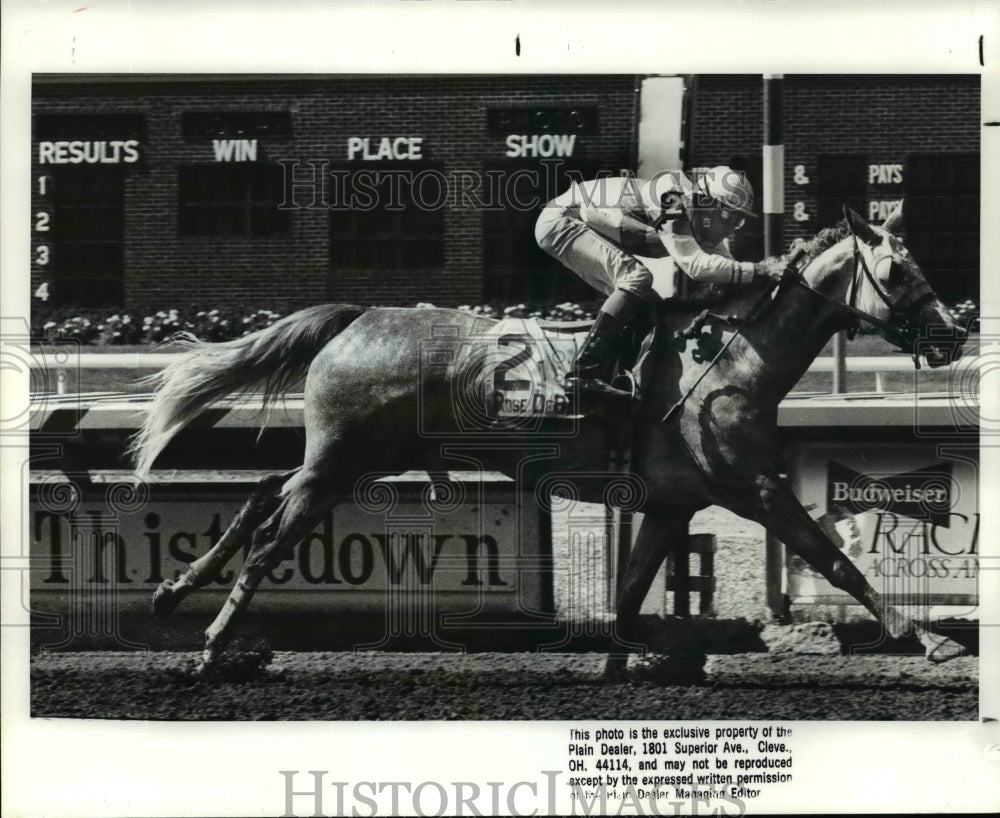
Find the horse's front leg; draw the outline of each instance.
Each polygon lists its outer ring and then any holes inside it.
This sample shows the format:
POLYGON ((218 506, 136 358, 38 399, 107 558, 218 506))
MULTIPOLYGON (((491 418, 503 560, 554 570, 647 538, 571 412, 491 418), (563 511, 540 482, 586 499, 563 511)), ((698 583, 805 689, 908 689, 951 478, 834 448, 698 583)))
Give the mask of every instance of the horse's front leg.
POLYGON ((932 634, 916 625, 912 620, 893 606, 886 603, 880 594, 870 585, 861 572, 830 540, 815 521, 808 514, 786 483, 776 476, 764 475, 757 478, 754 495, 755 518, 765 526, 769 532, 790 548, 835 587, 848 593, 876 617, 893 638, 900 638, 914 632, 925 648, 927 659, 940 662, 965 654, 965 649, 953 640, 932 634))
MULTIPOLYGON (((666 515, 662 514, 645 513, 626 567, 624 576, 620 584, 616 609, 616 635, 621 647, 629 647, 629 640, 635 636, 641 607, 654 579, 670 548, 682 543, 688 537, 688 528, 693 512, 683 510, 666 515)), ((610 653, 606 662, 605 676, 619 676, 626 670, 628 658, 628 653, 610 653)))

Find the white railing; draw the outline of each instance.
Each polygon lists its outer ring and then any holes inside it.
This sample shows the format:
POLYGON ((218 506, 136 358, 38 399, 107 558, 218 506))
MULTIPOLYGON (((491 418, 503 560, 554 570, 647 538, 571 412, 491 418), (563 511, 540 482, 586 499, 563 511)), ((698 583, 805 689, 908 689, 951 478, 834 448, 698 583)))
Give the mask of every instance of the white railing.
MULTIPOLYGON (((178 353, 80 353, 75 355, 59 353, 41 353, 32 356, 34 365, 56 373, 57 394, 66 394, 69 390, 70 372, 74 370, 96 369, 117 370, 155 370, 165 367, 178 353)), ((885 375, 912 372, 915 366, 910 358, 901 354, 894 356, 850 357, 846 358, 846 371, 875 373, 875 392, 885 392, 885 375)), ((837 366, 837 358, 830 356, 816 358, 808 371, 812 373, 834 373, 837 366)))

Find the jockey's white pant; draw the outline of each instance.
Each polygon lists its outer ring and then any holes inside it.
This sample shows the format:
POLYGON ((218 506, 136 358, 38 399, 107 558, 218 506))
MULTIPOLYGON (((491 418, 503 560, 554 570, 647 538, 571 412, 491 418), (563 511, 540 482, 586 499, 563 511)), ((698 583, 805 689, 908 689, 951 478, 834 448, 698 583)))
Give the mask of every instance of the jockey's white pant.
POLYGON ((653 288, 653 276, 650 270, 636 258, 590 227, 581 219, 578 206, 560 207, 550 203, 543 210, 535 225, 535 237, 539 247, 559 261, 604 295, 609 295, 616 289, 624 290, 646 301, 660 300, 653 288))

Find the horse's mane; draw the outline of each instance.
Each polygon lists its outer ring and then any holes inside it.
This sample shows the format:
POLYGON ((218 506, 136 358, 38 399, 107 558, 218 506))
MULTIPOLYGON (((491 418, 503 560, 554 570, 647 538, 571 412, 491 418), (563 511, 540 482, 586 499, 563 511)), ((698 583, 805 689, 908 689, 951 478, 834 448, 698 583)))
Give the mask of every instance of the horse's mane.
POLYGON ((792 249, 801 249, 805 251, 807 261, 811 261, 828 248, 850 235, 851 231, 846 219, 842 219, 831 227, 821 229, 812 239, 800 239, 793 243, 792 249))
MULTIPOLYGON (((747 300, 773 288, 773 282, 765 279, 754 282, 744 289, 727 291, 725 287, 718 285, 702 285, 685 298, 664 300, 657 305, 657 314, 661 316, 692 312, 706 307, 713 308, 727 303, 730 299, 747 300)), ((799 263, 800 270, 827 249, 851 234, 851 229, 846 219, 842 219, 834 225, 820 230, 815 236, 809 239, 797 239, 792 244, 791 251, 802 249, 806 255, 804 260, 799 263)), ((789 253, 778 257, 787 257, 789 253)))

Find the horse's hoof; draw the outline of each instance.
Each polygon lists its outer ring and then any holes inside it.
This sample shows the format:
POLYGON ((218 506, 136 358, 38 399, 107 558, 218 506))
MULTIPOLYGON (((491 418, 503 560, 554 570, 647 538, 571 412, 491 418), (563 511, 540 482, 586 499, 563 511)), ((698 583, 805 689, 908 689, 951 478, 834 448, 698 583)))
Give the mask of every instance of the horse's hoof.
POLYGON ((219 656, 214 650, 206 649, 197 663, 194 671, 196 675, 203 678, 214 674, 218 668, 219 662, 219 656))
POLYGON ((174 581, 168 579, 162 581, 154 593, 152 603, 152 609, 155 616, 160 617, 165 617, 172 613, 177 607, 183 596, 176 590, 174 581))
POLYGON ((695 652, 686 652, 676 655, 648 654, 642 657, 637 657, 632 668, 632 675, 638 680, 663 685, 690 685, 703 683, 707 677, 704 669, 707 659, 706 655, 695 652))
POLYGON ((886 630, 891 638, 895 640, 899 640, 907 638, 914 630, 915 626, 914 622, 895 609, 889 609, 885 618, 884 623, 886 630))
POLYGON ((620 657, 609 657, 606 663, 602 676, 603 679, 613 682, 619 682, 625 680, 628 674, 627 663, 628 665, 628 656, 620 657))
POLYGON ((947 637, 920 630, 918 634, 919 639, 925 650, 925 657, 936 665, 968 654, 968 650, 957 642, 947 637))

